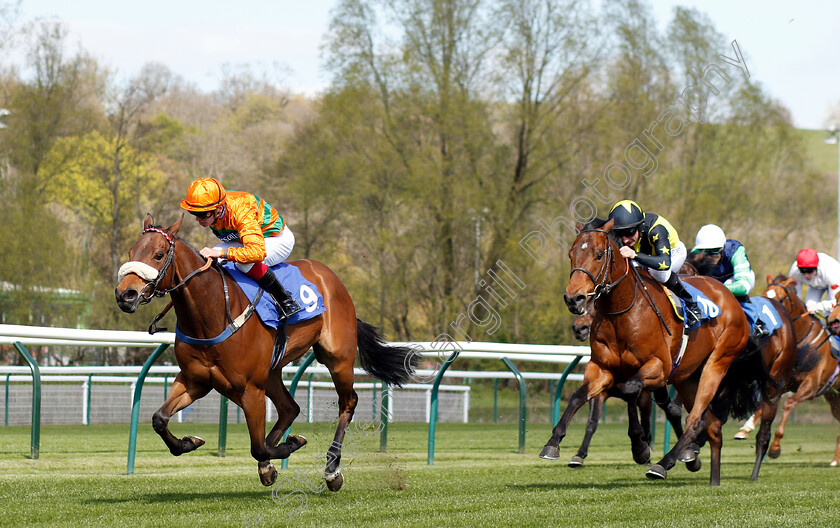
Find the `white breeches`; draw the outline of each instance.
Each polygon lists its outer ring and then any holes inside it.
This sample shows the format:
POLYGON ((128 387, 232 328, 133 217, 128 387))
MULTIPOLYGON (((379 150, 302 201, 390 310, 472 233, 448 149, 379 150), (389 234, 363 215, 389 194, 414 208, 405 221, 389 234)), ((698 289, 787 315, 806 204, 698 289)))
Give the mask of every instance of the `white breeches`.
MULTIPOLYGON (((282 231, 277 236, 269 237, 264 239, 266 250, 266 257, 263 261, 269 268, 286 260, 292 252, 295 242, 295 238, 287 224, 282 231)), ((221 243, 214 247, 224 250, 231 247, 243 247, 243 243, 237 242, 221 243)), ((248 263, 246 264, 237 262, 235 264, 238 269, 244 273, 248 273, 255 263, 248 263)))

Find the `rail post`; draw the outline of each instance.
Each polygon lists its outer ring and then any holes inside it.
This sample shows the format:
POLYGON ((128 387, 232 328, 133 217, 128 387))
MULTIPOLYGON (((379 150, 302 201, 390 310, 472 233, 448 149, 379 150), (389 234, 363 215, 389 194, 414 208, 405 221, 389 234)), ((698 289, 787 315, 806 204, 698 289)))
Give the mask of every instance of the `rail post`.
MULTIPOLYGON (((383 427, 380 433, 380 452, 387 452, 388 440, 388 427, 390 420, 391 394, 386 383, 383 380, 382 385, 382 393, 380 410, 383 427)), ((375 388, 376 383, 375 380, 373 383, 375 388)))
MULTIPOLYGON (((304 360, 298 368, 291 382, 289 390, 290 395, 293 399, 297 388, 297 387, 305 371, 315 359, 314 352, 311 352, 304 360)), ((285 442, 291 430, 291 425, 283 434, 281 442, 285 442)), ((288 458, 281 460, 281 469, 288 469, 288 458)))
POLYGON ((460 350, 455 350, 443 363, 440 370, 437 374, 434 381, 432 391, 428 438, 428 444, 427 465, 434 465, 435 434, 436 430, 436 424, 438 412, 438 392, 441 381, 445 373, 454 360, 458 357, 460 350))
POLYGON ((221 396, 220 407, 219 422, 218 445, 218 457, 225 457, 226 455, 227 422, 229 401, 225 396, 221 396))
POLYGON ((41 399, 41 382, 40 371, 36 362, 20 341, 14 343, 14 346, 24 358, 28 364, 32 374, 33 382, 32 407, 32 412, 30 456, 33 459, 39 459, 40 443, 40 421, 41 399))
POLYGON ((552 405, 552 423, 555 424, 559 421, 560 413, 560 405, 562 394, 562 390, 566 380, 572 369, 573 369, 578 365, 582 358, 582 356, 577 356, 565 368, 560 380, 557 382, 552 405))
POLYGON ((135 383, 132 406, 129 444, 127 462, 127 475, 132 475, 134 472, 137 434, 139 418, 139 407, 143 384, 150 368, 160 355, 168 348, 169 344, 160 344, 146 361, 135 383))
POLYGON ((519 417, 519 453, 524 455, 525 449, 525 441, 527 418, 526 389, 525 381, 521 373, 506 356, 501 359, 513 373, 519 383, 519 396, 520 400, 519 417))

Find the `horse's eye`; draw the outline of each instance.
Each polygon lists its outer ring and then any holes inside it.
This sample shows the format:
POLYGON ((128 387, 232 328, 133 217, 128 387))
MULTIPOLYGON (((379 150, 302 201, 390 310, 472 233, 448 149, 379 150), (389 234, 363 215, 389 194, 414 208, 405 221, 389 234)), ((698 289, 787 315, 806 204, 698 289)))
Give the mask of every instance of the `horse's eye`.
POLYGON ((157 261, 163 260, 164 254, 163 252, 159 252, 154 255, 154 259, 157 261))
POLYGON ((597 260, 601 260, 603 257, 603 253, 604 252, 600 251, 596 254, 595 259, 597 260))

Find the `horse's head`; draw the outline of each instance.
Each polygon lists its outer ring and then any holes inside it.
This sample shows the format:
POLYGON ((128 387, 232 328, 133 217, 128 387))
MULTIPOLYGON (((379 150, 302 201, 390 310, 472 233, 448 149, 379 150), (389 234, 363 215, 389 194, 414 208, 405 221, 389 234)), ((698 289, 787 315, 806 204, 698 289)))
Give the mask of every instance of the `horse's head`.
POLYGON ((166 284, 162 284, 164 276, 173 270, 172 262, 174 257, 175 238, 181 226, 183 217, 165 229, 153 225, 153 217, 148 213, 145 218, 141 237, 129 251, 129 261, 122 265, 119 271, 117 280, 118 284, 115 290, 116 301, 121 310, 128 313, 134 313, 139 305, 150 301, 155 294, 162 295, 160 288, 165 290, 166 284))
POLYGON ((569 252, 572 270, 569 284, 565 290, 564 301, 571 312, 579 315, 585 313, 587 299, 599 293, 601 288, 609 282, 611 277, 611 271, 615 258, 614 254, 616 250, 609 236, 609 232, 614 224, 614 219, 605 223, 596 219, 585 226, 579 223, 575 224, 579 232, 569 252))
POLYGON ((791 315, 795 317, 801 315, 806 311, 804 303, 798 297, 794 289, 796 282, 794 278, 788 278, 784 274, 780 274, 775 277, 768 273, 766 276, 767 286, 761 296, 776 300, 786 308, 791 315))
POLYGON ((836 303, 835 307, 829 315, 826 320, 827 329, 831 334, 836 335, 840 335, 840 293, 839 291, 835 297, 836 303))
POLYGON ((578 316, 574 321, 572 327, 574 337, 579 341, 585 341, 588 339, 595 309, 594 306, 594 298, 590 298, 586 305, 586 310, 584 314, 578 316))

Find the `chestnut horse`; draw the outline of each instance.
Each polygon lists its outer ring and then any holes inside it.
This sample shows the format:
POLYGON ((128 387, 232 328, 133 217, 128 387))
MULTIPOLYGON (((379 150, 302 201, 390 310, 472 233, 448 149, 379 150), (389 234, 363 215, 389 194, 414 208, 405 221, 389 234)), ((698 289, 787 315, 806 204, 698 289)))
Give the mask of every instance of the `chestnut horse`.
MULTIPOLYGON (((795 280, 780 274, 775 277, 769 274, 766 277, 768 285, 763 295, 778 300, 791 315, 797 340, 797 357, 791 379, 786 390, 794 392, 784 403, 782 418, 775 432, 768 454, 772 459, 781 455, 781 440, 784 436, 786 423, 798 403, 823 395, 830 406, 832 413, 836 420, 840 421, 840 381, 835 372, 838 366, 838 360, 832 357, 828 332, 817 317, 807 312, 805 305, 795 292, 795 280)), ((840 461, 840 436, 838 436, 836 451, 830 466, 836 466, 840 461)), ((829 315, 829 324, 840 315, 836 310, 829 315)))
MULTIPOLYGON (((277 332, 255 316, 247 319, 242 326, 225 340, 213 345, 190 345, 176 338, 175 353, 180 370, 163 405, 153 416, 153 427, 176 457, 204 445, 203 439, 191 435, 178 440, 167 428, 170 417, 213 389, 243 408, 251 441, 251 454, 257 461, 261 482, 269 487, 278 475, 270 459, 284 459, 307 443, 304 437, 295 434, 281 443, 282 436, 301 411, 282 382, 281 368, 269 369, 277 332), (276 407, 278 420, 266 436, 266 394, 276 407)), ((339 420, 333 441, 327 453, 325 479, 329 490, 337 491, 343 483, 340 464, 342 442, 357 403, 357 395, 353 389, 353 369, 358 347, 362 367, 372 375, 390 384, 400 385, 408 380, 419 357, 409 348, 384 346, 373 327, 357 319, 353 303, 347 290, 337 276, 323 264, 310 260, 290 261, 322 294, 326 311, 308 320, 285 327, 288 342, 280 367, 300 358, 311 346, 317 359, 329 369, 338 395, 339 420)), ((117 304, 124 312, 133 313, 140 304, 169 292, 175 309, 178 330, 188 337, 207 339, 220 335, 227 328, 232 314, 241 314, 251 304, 242 291, 217 265, 210 271, 201 271, 206 259, 177 236, 183 217, 166 229, 153 225, 152 215, 146 215, 142 236, 128 253, 131 263, 140 273, 128 271, 115 290, 117 304), (225 308, 229 289, 229 310, 225 308)))
POLYGON ((722 310, 716 318, 686 332, 688 340, 683 356, 678 360, 683 334, 683 322, 674 314, 664 289, 644 270, 640 271, 619 255, 617 245, 609 233, 614 223, 593 221, 586 229, 578 223, 579 232, 569 252, 572 274, 564 298, 570 312, 581 314, 588 297, 594 296, 600 317, 595 320, 590 338, 591 358, 586 366, 583 383, 573 394, 563 415, 554 428, 552 435, 540 454, 542 458, 559 459, 559 445, 575 412, 587 401, 615 386, 634 402, 628 406, 628 412, 635 415, 635 400, 642 390, 656 390, 664 388, 667 382, 673 383, 688 411, 684 433, 671 450, 645 473, 651 478, 663 479, 681 456, 693 460, 692 454, 687 454, 704 427, 711 449, 710 484, 720 485, 721 419, 710 406, 729 367, 748 342, 748 321, 737 300, 719 281, 704 277, 693 277, 685 280, 699 289, 722 310))
MULTIPOLYGON (((606 391, 589 401, 590 411, 585 430, 583 441, 578 451, 568 462, 568 466, 572 468, 581 468, 584 464, 584 460, 588 455, 588 449, 601 417, 606 400, 611 396, 620 397, 624 396, 618 391, 606 391)), ((667 389, 663 388, 657 394, 657 404, 665 411, 666 417, 675 430, 677 437, 682 436, 681 407, 679 401, 671 402, 667 389)), ((642 434, 641 440, 645 445, 649 445, 651 440, 650 428, 653 406, 653 400, 650 393, 642 390, 636 402, 638 407, 642 434)), ((585 313, 575 318, 572 325, 575 338, 580 341, 588 340, 592 323, 596 314, 593 297, 587 301, 585 313)), ((650 450, 634 453, 637 463, 644 464, 649 462, 650 450)), ((633 416, 628 412, 631 421, 633 416)))

